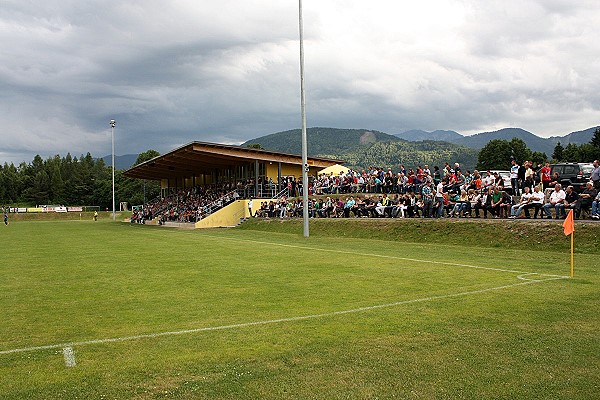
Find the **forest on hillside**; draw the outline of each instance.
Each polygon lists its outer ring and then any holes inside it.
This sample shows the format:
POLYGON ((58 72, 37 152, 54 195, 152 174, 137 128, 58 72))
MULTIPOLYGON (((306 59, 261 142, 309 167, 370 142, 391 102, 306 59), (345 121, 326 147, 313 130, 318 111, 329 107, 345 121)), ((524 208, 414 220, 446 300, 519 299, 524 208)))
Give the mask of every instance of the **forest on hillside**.
MULTIPOLYGON (((58 155, 44 160, 37 154, 31 163, 22 163, 17 166, 6 163, 0 167, 0 205, 24 206, 43 205, 99 206, 101 210, 106 209, 112 209, 112 168, 106 165, 102 159, 96 159, 88 152, 85 156, 73 157, 69 154, 63 157, 58 155)), ((133 205, 144 204, 144 193, 148 199, 158 196, 160 189, 158 182, 137 180, 124 177, 119 169, 115 173, 115 195, 117 204, 123 200, 133 205)), ((150 150, 139 155, 136 164, 158 155, 156 151, 150 150)))

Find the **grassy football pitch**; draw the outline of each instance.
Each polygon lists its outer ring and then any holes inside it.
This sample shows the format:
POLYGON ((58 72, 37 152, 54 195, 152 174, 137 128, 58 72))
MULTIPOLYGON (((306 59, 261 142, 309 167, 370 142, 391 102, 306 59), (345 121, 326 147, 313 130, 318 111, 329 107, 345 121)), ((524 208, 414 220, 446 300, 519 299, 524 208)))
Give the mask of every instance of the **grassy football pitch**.
POLYGON ((475 235, 462 246, 367 239, 315 237, 241 229, 190 231, 99 221, 19 221, 1 227, 2 261, 0 268, 0 399, 176 399, 341 398, 587 399, 600 398, 600 262, 597 254, 576 254, 576 277, 569 280, 568 254, 539 246, 539 251, 478 247, 475 235))

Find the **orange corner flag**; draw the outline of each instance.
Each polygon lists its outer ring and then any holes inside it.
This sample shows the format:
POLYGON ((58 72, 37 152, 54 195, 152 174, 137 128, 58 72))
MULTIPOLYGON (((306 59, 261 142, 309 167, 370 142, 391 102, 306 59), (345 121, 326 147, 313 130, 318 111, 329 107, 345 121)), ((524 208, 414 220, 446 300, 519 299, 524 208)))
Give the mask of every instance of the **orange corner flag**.
POLYGON ((575 230, 574 225, 574 211, 575 210, 571 209, 567 217, 564 221, 563 226, 565 235, 571 235, 574 231, 575 230))

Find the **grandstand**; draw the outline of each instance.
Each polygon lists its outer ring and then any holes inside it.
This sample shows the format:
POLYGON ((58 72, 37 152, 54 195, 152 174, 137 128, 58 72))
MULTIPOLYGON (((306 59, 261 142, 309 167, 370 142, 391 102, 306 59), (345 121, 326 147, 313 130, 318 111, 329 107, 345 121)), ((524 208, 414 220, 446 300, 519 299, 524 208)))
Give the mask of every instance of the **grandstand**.
MULTIPOLYGON (((197 222, 195 227, 233 226, 247 215, 247 198, 272 198, 288 188, 282 186, 283 178, 294 185, 294 189, 302 187, 302 156, 261 149, 195 141, 135 166, 124 172, 125 176, 132 178, 161 181, 161 198, 176 197, 178 193, 194 192, 198 190, 228 193, 234 190, 240 195, 240 199, 229 205, 227 212, 211 206, 210 221, 197 222), (217 217, 216 211, 221 211, 217 217)), ((340 160, 312 157, 308 158, 308 174, 316 176, 321 169, 344 163, 340 160)))

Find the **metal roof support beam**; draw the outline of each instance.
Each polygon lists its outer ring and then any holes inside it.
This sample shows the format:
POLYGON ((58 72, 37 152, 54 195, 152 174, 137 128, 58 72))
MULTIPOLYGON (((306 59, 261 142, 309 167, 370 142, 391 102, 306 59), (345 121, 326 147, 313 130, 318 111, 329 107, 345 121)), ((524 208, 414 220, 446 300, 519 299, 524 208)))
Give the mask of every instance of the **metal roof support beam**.
POLYGON ((253 197, 259 197, 259 186, 258 182, 259 170, 259 163, 258 159, 255 159, 255 196, 253 197))

